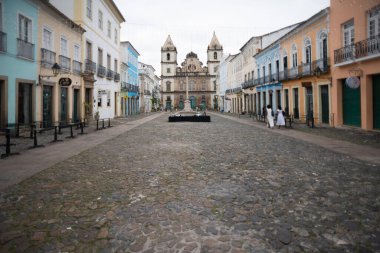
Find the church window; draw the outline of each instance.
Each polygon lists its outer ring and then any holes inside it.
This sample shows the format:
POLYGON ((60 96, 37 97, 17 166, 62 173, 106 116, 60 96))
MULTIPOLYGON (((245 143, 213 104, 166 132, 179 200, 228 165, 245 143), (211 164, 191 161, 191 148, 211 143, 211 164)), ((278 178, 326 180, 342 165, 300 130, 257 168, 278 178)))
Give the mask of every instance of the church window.
POLYGON ((167 53, 167 59, 169 62, 170 58, 170 53, 167 53))
POLYGON ((214 59, 217 60, 217 52, 214 52, 214 59))
POLYGON ((172 82, 168 81, 166 83, 166 91, 171 91, 171 83, 172 82))
POLYGON ((167 73, 170 73, 170 68, 167 68, 167 73))

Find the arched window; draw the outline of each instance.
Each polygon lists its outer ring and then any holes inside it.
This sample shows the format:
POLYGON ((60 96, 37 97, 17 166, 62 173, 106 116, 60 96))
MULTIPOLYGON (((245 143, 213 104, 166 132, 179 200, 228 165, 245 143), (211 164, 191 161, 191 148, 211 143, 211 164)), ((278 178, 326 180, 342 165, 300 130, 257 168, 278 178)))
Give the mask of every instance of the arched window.
POLYGON ((311 42, 310 38, 306 38, 304 41, 304 62, 307 63, 311 63, 311 42))
POLYGON ((294 68, 298 66, 298 62, 297 51, 297 47, 294 43, 292 46, 292 67, 294 68))
POLYGON ((214 60, 217 60, 217 52, 214 52, 214 60))
POLYGON ((327 45, 328 45, 327 40, 327 33, 325 31, 321 31, 318 37, 318 53, 319 59, 327 59, 327 54, 328 50, 327 45))
POLYGON ((189 80, 189 90, 191 91, 195 90, 195 83, 192 79, 190 82, 189 80))
POLYGON ((167 53, 167 59, 169 62, 170 58, 170 53, 167 53))
POLYGON ((171 91, 171 83, 172 82, 168 81, 166 83, 166 91, 171 91))

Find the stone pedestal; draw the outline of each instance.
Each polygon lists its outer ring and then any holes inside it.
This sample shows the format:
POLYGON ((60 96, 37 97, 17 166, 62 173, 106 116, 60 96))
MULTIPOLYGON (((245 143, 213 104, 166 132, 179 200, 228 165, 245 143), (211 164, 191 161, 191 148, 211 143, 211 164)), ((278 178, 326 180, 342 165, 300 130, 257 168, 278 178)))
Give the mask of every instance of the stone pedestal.
POLYGON ((182 111, 188 112, 192 112, 193 111, 191 107, 191 104, 190 99, 189 101, 188 99, 184 101, 184 109, 182 111))

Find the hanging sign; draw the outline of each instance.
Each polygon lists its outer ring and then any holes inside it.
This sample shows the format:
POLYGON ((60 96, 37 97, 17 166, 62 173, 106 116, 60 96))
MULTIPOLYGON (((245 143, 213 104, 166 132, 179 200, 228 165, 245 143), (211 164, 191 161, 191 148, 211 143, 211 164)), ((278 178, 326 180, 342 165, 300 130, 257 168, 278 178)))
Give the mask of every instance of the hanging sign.
POLYGON ((60 78, 59 81, 59 85, 62 86, 70 86, 72 82, 73 81, 69 78, 60 78))
POLYGON ((348 77, 345 82, 346 86, 352 89, 357 89, 360 85, 360 80, 359 78, 355 76, 350 76, 352 77, 348 77))

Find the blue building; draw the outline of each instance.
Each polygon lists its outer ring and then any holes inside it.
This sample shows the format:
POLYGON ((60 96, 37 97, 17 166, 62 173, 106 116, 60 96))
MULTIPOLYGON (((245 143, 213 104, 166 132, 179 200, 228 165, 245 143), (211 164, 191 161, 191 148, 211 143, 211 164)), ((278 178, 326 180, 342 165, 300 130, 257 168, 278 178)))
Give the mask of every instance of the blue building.
POLYGON ((38 40, 37 28, 38 26, 38 10, 37 6, 34 2, 27 0, 22 0, 4 1, 0 0, 0 98, 0 127, 4 127, 8 124, 18 123, 23 124, 27 124, 36 120, 36 115, 37 111, 36 104, 36 96, 35 92, 37 80, 37 64, 36 60, 37 50, 36 44, 38 40))
POLYGON ((279 80, 280 70, 280 44, 276 42, 264 49, 262 51, 255 55, 256 64, 257 68, 257 73, 258 81, 256 89, 257 95, 256 111, 261 112, 266 105, 271 105, 274 110, 276 110, 277 106, 281 104, 281 96, 282 84, 279 80))
POLYGON ((126 72, 126 77, 124 77, 121 83, 122 111, 125 115, 123 116, 132 115, 139 113, 139 97, 138 74, 138 58, 139 54, 138 52, 129 41, 121 42, 122 59, 122 63, 128 66, 126 72))

